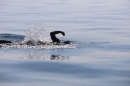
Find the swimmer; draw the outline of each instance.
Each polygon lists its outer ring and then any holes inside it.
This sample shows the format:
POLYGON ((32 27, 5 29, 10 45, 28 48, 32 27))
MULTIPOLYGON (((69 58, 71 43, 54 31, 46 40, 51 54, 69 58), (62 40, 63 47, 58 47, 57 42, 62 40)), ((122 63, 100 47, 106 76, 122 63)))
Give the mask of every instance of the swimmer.
MULTIPOLYGON (((66 34, 62 31, 52 31, 54 32, 50 32, 50 36, 52 41, 52 43, 57 43, 57 44, 61 43, 68 44, 71 42, 69 41, 60 42, 62 41, 60 40, 56 37, 56 33, 57 34, 61 33, 64 37, 65 35, 66 34)), ((5 40, 0 40, 0 44, 5 43, 13 43, 11 41, 5 40)))

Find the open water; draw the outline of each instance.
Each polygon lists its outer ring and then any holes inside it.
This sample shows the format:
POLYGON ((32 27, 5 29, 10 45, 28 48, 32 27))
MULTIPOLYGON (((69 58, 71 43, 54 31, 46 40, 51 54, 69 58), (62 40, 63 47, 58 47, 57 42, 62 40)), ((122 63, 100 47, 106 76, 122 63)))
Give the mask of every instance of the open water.
POLYGON ((0 86, 129 86, 130 84, 130 0, 0 0, 0 39, 9 40, 13 42, 12 44, 0 44, 0 86), (61 34, 57 35, 58 39, 72 41, 72 43, 67 45, 55 45, 51 44, 43 45, 37 42, 42 41, 47 43, 51 42, 49 35, 50 31, 59 30, 66 32, 66 36, 62 36, 61 34), (27 45, 26 42, 31 40, 32 45, 27 45))

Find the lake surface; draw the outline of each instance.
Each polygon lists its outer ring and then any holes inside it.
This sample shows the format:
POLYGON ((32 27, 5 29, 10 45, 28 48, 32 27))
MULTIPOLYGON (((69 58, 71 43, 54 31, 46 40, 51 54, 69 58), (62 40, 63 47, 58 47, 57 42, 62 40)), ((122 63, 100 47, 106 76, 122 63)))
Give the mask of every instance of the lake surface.
POLYGON ((130 84, 130 0, 63 0, 20 0, 0 0, 0 39, 9 40, 13 42, 12 44, 0 44, 0 86, 129 86, 130 84), (39 45, 35 44, 34 46, 22 45, 20 44, 29 40, 49 42, 51 41, 49 35, 50 32, 56 30, 60 30, 65 32, 67 36, 63 36, 60 34, 56 36, 62 40, 69 40, 74 42, 68 45, 39 45))

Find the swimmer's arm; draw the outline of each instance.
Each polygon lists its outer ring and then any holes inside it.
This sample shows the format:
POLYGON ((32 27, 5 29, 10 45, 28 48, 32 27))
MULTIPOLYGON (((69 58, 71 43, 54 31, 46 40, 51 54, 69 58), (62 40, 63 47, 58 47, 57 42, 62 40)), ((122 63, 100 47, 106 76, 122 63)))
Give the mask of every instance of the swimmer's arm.
POLYGON ((50 33, 53 34, 58 34, 61 33, 64 37, 65 35, 66 34, 62 31, 54 31, 50 33))

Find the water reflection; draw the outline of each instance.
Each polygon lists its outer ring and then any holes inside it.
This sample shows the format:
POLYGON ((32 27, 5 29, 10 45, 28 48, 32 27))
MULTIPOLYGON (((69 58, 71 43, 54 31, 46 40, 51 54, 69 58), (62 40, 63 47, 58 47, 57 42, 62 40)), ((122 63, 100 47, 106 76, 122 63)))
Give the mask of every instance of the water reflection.
POLYGON ((40 52, 38 53, 31 53, 22 57, 20 57, 20 59, 29 60, 69 60, 70 57, 66 56, 65 56, 58 54, 47 55, 40 52))
POLYGON ((51 60, 68 60, 69 58, 70 57, 63 56, 59 54, 55 54, 51 55, 50 61, 51 60))

